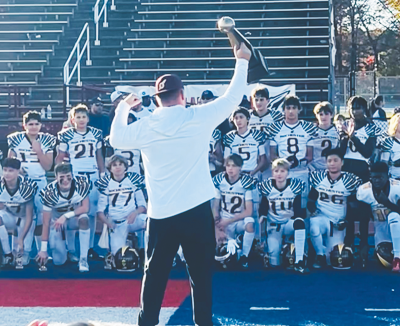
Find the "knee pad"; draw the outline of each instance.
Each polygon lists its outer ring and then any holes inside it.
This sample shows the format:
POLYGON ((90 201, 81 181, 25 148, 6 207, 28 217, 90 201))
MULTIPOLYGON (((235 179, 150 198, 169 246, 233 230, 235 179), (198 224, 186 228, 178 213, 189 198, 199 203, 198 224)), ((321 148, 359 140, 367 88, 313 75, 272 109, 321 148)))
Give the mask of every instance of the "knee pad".
POLYGON ((305 229, 305 223, 303 219, 301 218, 296 218, 294 221, 293 226, 294 230, 300 230, 305 229))
POLYGON ((389 212, 388 219, 388 224, 397 223, 399 223, 400 221, 400 216, 399 214, 395 212, 391 212, 390 214, 389 212))

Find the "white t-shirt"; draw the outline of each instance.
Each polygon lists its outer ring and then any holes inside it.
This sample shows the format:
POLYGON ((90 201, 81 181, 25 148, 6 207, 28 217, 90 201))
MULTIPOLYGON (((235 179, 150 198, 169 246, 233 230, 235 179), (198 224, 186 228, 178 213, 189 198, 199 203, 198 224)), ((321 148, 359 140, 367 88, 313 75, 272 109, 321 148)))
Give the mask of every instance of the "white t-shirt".
POLYGON ((110 142, 113 147, 120 149, 132 149, 132 145, 137 149, 141 150, 145 171, 145 177, 149 200, 148 217, 158 219, 167 218, 189 210, 213 198, 215 194, 214 188, 209 170, 208 157, 210 139, 215 128, 227 118, 236 108, 240 103, 243 97, 247 79, 248 61, 244 59, 237 59, 235 73, 230 85, 224 95, 207 104, 186 108, 181 105, 157 108, 154 113, 128 126, 129 105, 123 100, 116 109, 110 133, 110 142))

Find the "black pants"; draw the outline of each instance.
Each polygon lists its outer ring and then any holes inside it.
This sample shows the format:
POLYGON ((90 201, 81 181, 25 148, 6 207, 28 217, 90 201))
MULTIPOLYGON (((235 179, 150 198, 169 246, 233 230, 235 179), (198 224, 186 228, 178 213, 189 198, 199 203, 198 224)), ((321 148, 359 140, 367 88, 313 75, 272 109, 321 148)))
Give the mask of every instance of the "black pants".
POLYGON ((138 326, 153 326, 159 323, 159 314, 173 260, 181 244, 185 258, 190 281, 193 311, 193 318, 196 325, 207 326, 212 326, 212 269, 215 252, 215 236, 214 221, 209 200, 199 206, 177 215, 163 219, 149 219, 148 224, 149 237, 146 249, 146 261, 141 294, 141 309, 138 320, 138 326))

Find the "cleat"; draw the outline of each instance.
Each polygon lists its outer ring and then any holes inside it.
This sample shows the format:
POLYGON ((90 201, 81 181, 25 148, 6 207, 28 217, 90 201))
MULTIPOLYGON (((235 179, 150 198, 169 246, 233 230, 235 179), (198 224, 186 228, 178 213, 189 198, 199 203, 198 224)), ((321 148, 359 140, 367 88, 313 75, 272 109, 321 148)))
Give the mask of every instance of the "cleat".
POLYGON ((400 271, 400 258, 396 257, 393 259, 392 266, 392 272, 399 273, 400 271))
POLYGON ((313 265, 313 268, 318 269, 320 269, 326 266, 326 256, 324 255, 317 255, 315 259, 315 261, 313 265))
POLYGON ((109 252, 105 258, 105 262, 104 269, 109 270, 111 270, 113 268, 114 264, 114 258, 111 252, 110 253, 109 252))
POLYGON ((79 271, 82 272, 89 272, 89 266, 86 258, 81 258, 79 261, 79 271))
POLYGON ((247 257, 243 255, 242 255, 239 260, 239 265, 240 265, 242 269, 248 269, 249 265, 248 264, 248 257, 247 257))
POLYGON ((77 256, 75 252, 70 252, 69 250, 68 255, 68 260, 71 262, 79 262, 79 258, 77 256))
POLYGON ((13 254, 11 253, 4 255, 3 260, 3 265, 6 266, 6 265, 11 266, 13 264, 14 258, 13 254))
POLYGON ((100 261, 105 258, 103 257, 102 257, 92 248, 90 248, 88 252, 88 258, 90 258, 92 260, 100 261))
POLYGON ((19 269, 18 270, 25 268, 23 266, 23 255, 21 253, 17 253, 15 257, 15 269, 19 269))
POLYGON ((307 267, 306 268, 304 260, 303 260, 299 261, 300 262, 294 264, 294 270, 296 273, 305 274, 309 273, 309 271, 307 267))

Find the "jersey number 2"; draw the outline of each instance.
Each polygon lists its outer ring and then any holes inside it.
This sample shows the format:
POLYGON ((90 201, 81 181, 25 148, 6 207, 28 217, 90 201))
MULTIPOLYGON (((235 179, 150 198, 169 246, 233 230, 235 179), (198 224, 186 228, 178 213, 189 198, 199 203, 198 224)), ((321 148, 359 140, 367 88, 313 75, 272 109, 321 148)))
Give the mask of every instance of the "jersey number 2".
MULTIPOLYGON (((82 158, 84 155, 86 151, 86 147, 85 144, 77 144, 75 147, 75 152, 77 152, 75 158, 75 159, 82 158)), ((89 148, 90 154, 89 152, 89 157, 94 157, 94 147, 92 143, 89 143, 89 148)))

